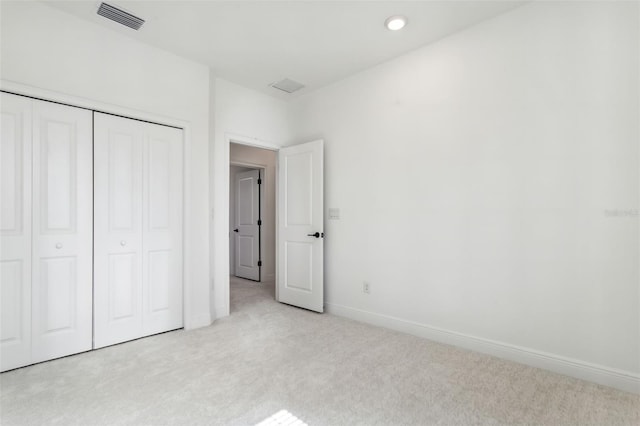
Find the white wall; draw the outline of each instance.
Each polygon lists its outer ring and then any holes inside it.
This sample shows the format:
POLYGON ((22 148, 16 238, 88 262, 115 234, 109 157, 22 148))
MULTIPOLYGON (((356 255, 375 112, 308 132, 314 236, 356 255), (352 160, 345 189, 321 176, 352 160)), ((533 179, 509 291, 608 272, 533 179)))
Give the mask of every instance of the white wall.
POLYGON ((325 206, 341 208, 342 220, 326 222, 326 298, 330 311, 431 336, 476 347, 495 345, 495 352, 521 353, 519 360, 547 360, 564 372, 576 366, 586 378, 592 372, 640 384, 639 229, 637 210, 622 218, 607 211, 639 209, 639 40, 637 3, 542 2, 527 5, 292 102, 291 108, 296 140, 326 140, 325 206), (371 282, 371 295, 362 294, 362 280, 371 282))
POLYGON ((277 146, 321 138, 326 139, 326 207, 341 207, 342 219, 326 223, 326 296, 331 310, 385 324, 395 321, 514 348, 637 379, 640 372, 638 215, 614 212, 639 208, 638 3, 543 2, 527 5, 288 104, 211 76, 207 68, 34 2, 2 3, 1 75, 3 79, 189 122, 191 134, 188 216, 191 239, 188 246, 187 327, 208 324, 211 314, 220 317, 228 314, 229 140, 277 146), (371 295, 362 294, 362 280, 371 281, 371 295), (215 288, 209 292, 209 260, 215 288), (213 224, 210 229, 206 208, 210 207, 213 224))
POLYGON ((213 138, 211 148, 211 206, 214 226, 211 230, 211 262, 214 274, 214 284, 213 299, 215 303, 215 317, 220 318, 229 314, 229 254, 228 235, 229 213, 228 205, 229 199, 229 170, 230 152, 229 141, 276 148, 290 141, 289 111, 285 102, 217 78, 211 74, 212 83, 211 92, 212 105, 211 109, 213 138))
MULTIPOLYGON (((276 218, 276 198, 275 194, 276 166, 277 152, 270 150, 232 143, 230 149, 230 161, 233 163, 258 165, 264 166, 262 178, 263 183, 262 188, 263 205, 262 214, 263 225, 261 231, 261 249, 263 263, 262 276, 262 281, 275 281, 275 268, 276 238, 275 234, 276 218)), ((230 224, 235 222, 230 217, 230 224)), ((231 173, 230 179, 236 175, 231 173)), ((230 196, 230 200, 234 200, 234 196, 230 196)), ((232 267, 231 274, 235 273, 232 267)), ((234 212, 232 207, 229 212, 234 212)), ((232 250, 229 257, 233 256, 232 250)), ((232 184, 229 188, 233 188, 232 184)))
POLYGON ((186 205, 187 213, 185 219, 189 232, 185 263, 189 276, 185 286, 185 324, 187 328, 208 325, 211 320, 209 299, 208 179, 209 71, 206 67, 144 44, 37 2, 1 2, 1 79, 55 92, 158 116, 188 122, 190 131, 190 154, 187 159, 190 172, 187 177, 189 198, 186 205))

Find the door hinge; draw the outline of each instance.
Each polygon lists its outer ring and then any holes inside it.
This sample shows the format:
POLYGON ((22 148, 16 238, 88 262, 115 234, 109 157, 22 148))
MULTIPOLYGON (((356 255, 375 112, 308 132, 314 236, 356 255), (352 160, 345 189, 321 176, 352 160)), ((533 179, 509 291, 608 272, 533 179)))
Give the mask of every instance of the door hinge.
POLYGON ((260 261, 262 260, 258 261, 258 266, 262 266, 262 261, 260 261))
POLYGON ((258 226, 261 226, 262 224, 262 220, 258 220, 257 223, 258 226))
POLYGON ((258 185, 261 185, 262 184, 262 180, 260 177, 257 181, 258 185))

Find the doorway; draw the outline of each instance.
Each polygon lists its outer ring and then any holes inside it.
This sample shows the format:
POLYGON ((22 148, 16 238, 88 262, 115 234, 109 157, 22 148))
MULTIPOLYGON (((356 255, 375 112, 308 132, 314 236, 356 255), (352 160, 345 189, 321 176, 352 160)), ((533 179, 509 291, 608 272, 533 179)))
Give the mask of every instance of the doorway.
MULTIPOLYGON (((273 287, 273 293, 277 301, 321 313, 324 309, 324 265, 323 261, 324 233, 324 204, 323 197, 324 141, 320 140, 284 147, 276 146, 256 139, 229 135, 227 139, 229 150, 229 172, 225 178, 232 178, 226 183, 231 190, 231 180, 236 183, 236 176, 231 174, 231 167, 238 166, 249 170, 235 172, 243 173, 252 170, 264 170, 262 189, 264 204, 260 203, 262 213, 260 235, 260 253, 258 259, 261 263, 260 283, 273 287)), ((233 300, 233 283, 240 279, 235 277, 237 259, 236 218, 237 214, 227 205, 232 220, 226 218, 222 225, 228 227, 229 260, 231 268, 227 281, 223 283, 224 301, 233 300)), ((226 313, 230 313, 231 305, 227 304, 226 313)), ((225 202, 236 205, 229 197, 225 202)), ((256 285, 251 281, 243 281, 247 284, 256 285)), ((234 187, 231 192, 236 193, 234 187)))
POLYGON ((277 154, 275 151, 234 143, 230 143, 229 203, 229 268, 231 276, 261 283, 268 286, 275 286, 276 250, 276 196, 275 180, 277 154))

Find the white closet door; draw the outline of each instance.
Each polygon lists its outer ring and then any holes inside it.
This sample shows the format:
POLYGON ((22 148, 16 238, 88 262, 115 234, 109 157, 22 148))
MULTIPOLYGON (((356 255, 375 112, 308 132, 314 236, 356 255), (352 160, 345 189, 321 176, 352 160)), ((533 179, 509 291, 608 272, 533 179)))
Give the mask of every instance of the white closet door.
POLYGON ((28 98, 2 93, 0 97, 1 111, 0 176, 1 180, 0 253, 0 302, 1 306, 0 357, 0 370, 4 371, 26 365, 31 364, 31 188, 32 184, 31 173, 32 140, 31 135, 32 111, 32 101, 28 98))
POLYGON ((143 167, 144 173, 143 184, 143 296, 143 335, 148 335, 183 327, 182 240, 183 185, 182 152, 182 130, 153 124, 146 123, 143 167))
POLYGON ((92 113, 86 110, 40 101, 33 101, 33 192, 32 303, 32 362, 38 362, 91 349, 92 345, 92 127, 92 113))
POLYGON ((94 128, 95 154, 95 248, 94 348, 97 348, 181 327, 183 323, 182 244, 182 130, 99 113, 95 113, 94 128))
POLYGON ((94 186, 94 323, 94 347, 97 348, 137 338, 142 335, 142 159, 144 128, 139 122, 94 112, 94 186))

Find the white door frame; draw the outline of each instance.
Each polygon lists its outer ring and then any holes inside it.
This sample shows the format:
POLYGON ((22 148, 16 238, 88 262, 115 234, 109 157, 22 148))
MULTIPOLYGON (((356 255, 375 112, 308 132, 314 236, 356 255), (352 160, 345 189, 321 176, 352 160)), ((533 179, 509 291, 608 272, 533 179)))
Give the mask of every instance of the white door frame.
MULTIPOLYGON (((225 133, 225 148, 226 152, 225 156, 227 160, 224 163, 223 178, 225 181, 221 182, 227 190, 230 188, 230 178, 231 152, 230 147, 232 143, 252 147, 278 152, 282 146, 276 144, 255 138, 232 133, 225 133)), ((223 281, 220 284, 223 290, 222 292, 227 316, 230 312, 230 282, 229 278, 231 270, 223 277, 223 281)), ((279 241, 278 240, 277 224, 279 219, 278 204, 278 194, 276 189, 275 212, 276 229, 275 242, 275 278, 277 283, 278 271, 278 258, 277 249, 279 241)), ((277 190, 278 183, 277 176, 278 160, 276 155, 275 163, 276 171, 273 184, 277 190)), ((229 203, 229 195, 226 198, 226 212, 230 212, 229 203)), ((278 289, 276 284, 275 295, 276 300, 278 300, 278 289)), ((245 165, 248 163, 233 162, 234 165, 245 165)), ((225 250, 229 250, 228 243, 225 250)), ((227 260, 227 268, 230 262, 227 260)))
MULTIPOLYGON (((254 169, 260 171, 260 177, 262 181, 262 185, 260 185, 260 200, 261 220, 265 210, 265 189, 267 184, 266 173, 267 165, 255 163, 234 161, 230 161, 229 166, 236 166, 254 169)), ((265 251, 265 240, 263 237, 263 232, 261 228, 260 233, 260 252, 262 255, 265 251)), ((259 283, 264 281, 264 269, 261 270, 259 283)), ((236 261, 235 254, 230 249, 229 256, 233 256, 234 266, 236 261)), ((234 275, 234 269, 230 269, 230 275, 234 275)), ((236 206, 234 206, 234 213, 236 210, 236 206)), ((234 242, 234 249, 235 247, 235 240, 234 242)))
POLYGON ((46 101, 92 110, 172 127, 181 128, 183 132, 183 239, 183 269, 182 273, 183 279, 183 325, 185 329, 192 328, 189 323, 194 323, 194 328, 202 325, 197 323, 197 319, 192 320, 189 314, 193 311, 195 303, 192 299, 190 268, 186 266, 186 261, 191 255, 190 243, 192 239, 190 230, 191 226, 191 207, 189 202, 191 198, 190 183, 191 168, 190 164, 191 152, 191 126, 189 122, 129 108, 48 90, 6 80, 0 79, 0 90, 19 95, 46 101))

